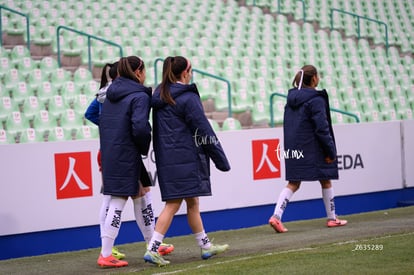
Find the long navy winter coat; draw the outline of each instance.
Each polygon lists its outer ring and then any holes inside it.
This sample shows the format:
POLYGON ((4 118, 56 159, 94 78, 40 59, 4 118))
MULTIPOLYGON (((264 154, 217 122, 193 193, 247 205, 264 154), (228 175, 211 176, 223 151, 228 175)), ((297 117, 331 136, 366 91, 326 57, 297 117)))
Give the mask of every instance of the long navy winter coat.
POLYGON ((205 115, 197 88, 195 84, 188 85, 177 83, 170 85, 170 92, 176 103, 175 105, 168 105, 160 99, 160 91, 158 86, 152 97, 153 117, 153 145, 154 149, 159 183, 162 199, 164 201, 173 199, 203 196, 211 196, 210 171, 210 157, 220 171, 226 171, 230 170, 230 165, 220 144, 210 124, 205 115))
POLYGON ((139 188, 139 181, 142 168, 141 164, 142 160, 141 155, 147 155, 151 139, 151 127, 149 123, 149 116, 151 97, 151 88, 148 88, 132 80, 122 77, 117 77, 107 91, 106 98, 102 108, 99 125, 102 160, 102 170, 104 189, 104 195, 125 196, 130 196, 137 195, 139 188))
POLYGON ((325 158, 328 157, 335 160, 337 154, 329 107, 328 95, 326 90, 318 90, 307 88, 303 88, 300 90, 294 88, 288 91, 287 101, 284 114, 284 151, 286 174, 286 180, 291 181, 308 181, 321 180, 338 179, 338 173, 337 160, 330 164, 325 162, 325 158))

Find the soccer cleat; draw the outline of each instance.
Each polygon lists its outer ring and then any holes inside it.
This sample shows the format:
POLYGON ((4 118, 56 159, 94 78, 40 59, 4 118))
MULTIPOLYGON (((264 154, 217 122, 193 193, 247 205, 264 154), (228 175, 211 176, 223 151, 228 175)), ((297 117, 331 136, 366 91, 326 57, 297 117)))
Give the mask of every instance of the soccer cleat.
POLYGON ((97 261, 97 264, 102 267, 119 267, 128 266, 128 262, 116 259, 113 255, 111 255, 105 258, 101 255, 100 255, 97 261))
POLYGON ((278 233, 284 233, 288 231, 288 229, 284 227, 283 223, 278 219, 273 216, 269 219, 269 223, 272 228, 278 233))
POLYGON ((146 252, 144 256, 144 261, 146 262, 150 262, 150 263, 158 265, 159 267, 168 265, 169 263, 170 265, 170 261, 163 259, 161 255, 158 253, 150 251, 146 251, 146 252))
POLYGON ((343 226, 347 224, 347 220, 341 220, 337 218, 334 220, 328 220, 327 223, 327 227, 336 227, 343 226))
POLYGON ((158 253, 162 256, 163 256, 167 255, 173 252, 174 250, 174 246, 171 244, 161 243, 161 244, 158 249, 158 253))
POLYGON ((223 252, 227 250, 229 246, 228 244, 222 245, 215 245, 213 243, 209 249, 201 249, 201 258, 205 260, 206 259, 208 259, 213 256, 223 252))
POLYGON ((125 258, 126 255, 125 254, 120 252, 116 247, 113 247, 112 250, 112 257, 113 255, 116 259, 120 260, 124 258, 125 258))

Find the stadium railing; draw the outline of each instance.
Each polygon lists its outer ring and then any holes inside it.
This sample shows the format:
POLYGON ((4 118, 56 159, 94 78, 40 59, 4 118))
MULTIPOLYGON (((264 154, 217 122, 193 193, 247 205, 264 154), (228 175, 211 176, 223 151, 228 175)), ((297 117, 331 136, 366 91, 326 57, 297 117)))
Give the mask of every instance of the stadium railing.
POLYGON ((384 26, 385 32, 385 39, 384 37, 387 57, 388 55, 388 50, 389 46, 388 41, 388 26, 385 22, 374 19, 364 16, 359 15, 354 13, 339 9, 333 8, 331 8, 330 15, 330 20, 331 30, 335 29, 334 28, 333 26, 334 16, 333 18, 334 12, 336 12, 341 13, 355 17, 357 20, 357 31, 358 39, 362 38, 361 37, 360 23, 361 19, 364 20, 370 21, 384 26))
POLYGON ((65 30, 76 33, 83 36, 87 37, 88 57, 88 67, 90 71, 92 71, 92 67, 91 48, 92 48, 91 41, 92 39, 100 41, 118 48, 120 57, 124 56, 123 55, 123 51, 122 47, 118 44, 113 42, 94 35, 89 34, 70 27, 61 25, 56 28, 57 43, 57 54, 58 64, 60 68, 61 66, 61 55, 60 34, 60 30, 65 30))
POLYGON ((27 48, 30 49, 30 20, 28 15, 20 12, 16 10, 14 10, 3 5, 0 5, 0 46, 3 46, 2 42, 3 38, 2 25, 2 11, 3 9, 26 18, 26 38, 27 48))

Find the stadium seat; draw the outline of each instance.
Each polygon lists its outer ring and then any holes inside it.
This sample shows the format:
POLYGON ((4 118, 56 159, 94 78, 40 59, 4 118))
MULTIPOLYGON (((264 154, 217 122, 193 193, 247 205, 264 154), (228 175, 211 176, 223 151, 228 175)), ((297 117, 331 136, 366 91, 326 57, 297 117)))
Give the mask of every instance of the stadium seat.
POLYGON ((30 117, 32 119, 42 108, 43 110, 45 106, 40 102, 39 102, 37 97, 35 96, 28 96, 24 101, 22 105, 22 112, 26 117, 30 117))
POLYGON ((42 142, 46 141, 46 139, 47 131, 39 130, 32 128, 28 128, 26 129, 20 133, 18 140, 18 143, 25 143, 42 142))
POLYGON ((253 124, 259 125, 257 124, 264 125, 268 125, 270 119, 270 115, 268 104, 262 101, 256 101, 252 109, 252 120, 253 124))
POLYGON ((200 95, 200 97, 202 101, 213 98, 216 96, 215 89, 212 83, 213 83, 212 79, 208 78, 204 77, 206 78, 197 79, 197 85, 200 95))
POLYGON ((25 80, 24 76, 18 70, 14 68, 12 68, 6 72, 3 78, 4 79, 4 83, 7 89, 13 86, 18 82, 24 82, 25 80))
POLYGON ((240 89, 237 91, 233 92, 232 97, 233 95, 233 100, 235 104, 232 107, 233 112, 238 113, 244 112, 251 109, 253 105, 253 100, 251 96, 248 93, 246 89, 240 89))
POLYGON ((81 67, 74 72, 73 81, 77 83, 82 83, 87 82, 91 80, 93 80, 92 75, 92 74, 88 69, 81 67))
POLYGON ((23 57, 19 60, 15 61, 15 65, 16 67, 19 71, 23 78, 28 78, 26 77, 31 76, 34 69, 38 68, 37 66, 37 62, 35 62, 30 56, 28 57, 23 57))
POLYGON ((30 128, 30 120, 22 113, 18 111, 14 111, 9 114, 9 115, 6 122, 6 128, 8 132, 14 131, 19 132, 20 132, 25 129, 30 128))
POLYGON ((68 140, 72 140, 72 136, 71 129, 69 132, 62 127, 54 127, 50 129, 45 137, 45 139, 49 142, 64 141, 68 140))
POLYGON ((65 109, 61 114, 60 119, 58 119, 58 126, 65 127, 63 128, 71 127, 75 126, 75 128, 79 126, 84 125, 84 115, 83 117, 84 112, 80 113, 77 112, 73 109, 72 109, 68 108, 70 109, 65 109))
POLYGON ((8 117, 8 114, 14 111, 20 111, 18 102, 13 100, 11 97, 7 96, 4 96, 0 98, 1 102, 0 103, 0 114, 7 115, 8 117))
POLYGON ((13 134, 10 134, 5 130, 1 128, 0 129, 0 145, 3 144, 11 144, 15 143, 15 139, 13 134))
POLYGON ((99 138, 99 128, 94 125, 82 125, 77 128, 76 129, 76 135, 77 139, 95 139, 99 138))
POLYGON ((49 99, 47 106, 47 111, 51 114, 57 117, 60 117, 61 115, 65 110, 64 98, 62 96, 58 95, 55 95, 49 99))
POLYGON ((44 73, 50 77, 51 73, 57 69, 58 67, 58 63, 56 59, 50 56, 45 56, 47 57, 42 58, 40 62, 39 63, 39 67, 42 71, 44 73))
POLYGON ((228 110, 228 94, 227 90, 222 88, 217 91, 217 95, 214 98, 214 102, 215 110, 222 111, 228 110))
POLYGON ((58 126, 58 117, 53 116, 53 114, 48 114, 50 113, 46 110, 39 110, 39 112, 34 116, 33 123, 33 128, 40 131, 41 130, 45 131, 58 126))
POLYGON ((42 70, 37 68, 36 68, 29 72, 27 79, 26 77, 28 83, 32 88, 33 89, 38 89, 39 86, 42 86, 42 83, 46 81, 49 81, 49 75, 42 70))
POLYGON ((22 81, 18 81, 20 82, 16 82, 15 85, 13 85, 9 86, 10 90, 10 94, 13 99, 15 102, 19 102, 23 101, 30 96, 32 96, 36 95, 35 90, 29 85, 26 82, 22 81))
POLYGON ((212 119, 208 119, 208 120, 214 131, 221 131, 221 128, 217 121, 216 121, 212 119))
POLYGON ((13 63, 16 64, 25 58, 29 58, 31 57, 29 49, 25 46, 21 45, 16 45, 18 46, 14 46, 10 54, 10 57, 13 63))
POLYGON ((68 81, 72 80, 71 73, 68 71, 62 68, 56 68, 56 69, 51 71, 50 76, 50 81, 56 88, 60 89, 66 81, 68 81))
POLYGON ((223 122, 222 129, 223 131, 236 130, 241 130, 242 128, 240 121, 239 121, 236 119, 231 117, 227 117, 223 122))

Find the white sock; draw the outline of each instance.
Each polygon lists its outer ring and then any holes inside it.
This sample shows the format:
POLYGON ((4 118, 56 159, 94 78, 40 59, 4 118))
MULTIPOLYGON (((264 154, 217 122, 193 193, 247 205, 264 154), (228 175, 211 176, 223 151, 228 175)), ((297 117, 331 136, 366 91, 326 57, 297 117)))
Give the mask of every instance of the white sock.
POLYGON ((205 230, 202 231, 194 234, 195 237, 199 246, 203 249, 209 249, 211 247, 211 243, 206 233, 205 234, 205 230))
POLYGON ((276 206, 275 205, 274 216, 275 216, 280 220, 281 220, 283 213, 287 206, 293 194, 293 191, 290 189, 286 187, 281 191, 281 192, 278 199, 276 206))
POLYGON ((112 197, 109 203, 109 207, 101 235, 101 239, 102 243, 101 253, 103 257, 107 257, 111 255, 114 242, 119 232, 120 227, 122 218, 122 212, 127 200, 121 197, 110 196, 112 197))
POLYGON ((148 245, 148 246, 147 250, 153 252, 158 252, 158 249, 162 242, 164 238, 164 235, 156 231, 154 231, 153 235, 148 245))
POLYGON ((104 225, 107 214, 107 212, 109 208, 109 204, 111 197, 110 195, 103 195, 103 198, 99 214, 100 230, 101 237, 102 237, 102 233, 104 229, 104 225))
POLYGON ((322 188, 322 195, 328 219, 336 219, 335 208, 334 198, 334 194, 333 187, 329 188, 322 188))
POLYGON ((137 224, 147 244, 149 244, 150 241, 154 232, 155 226, 155 220, 153 211, 152 206, 152 201, 151 192, 147 192, 143 197, 139 197, 133 200, 134 208, 134 212, 137 224))

